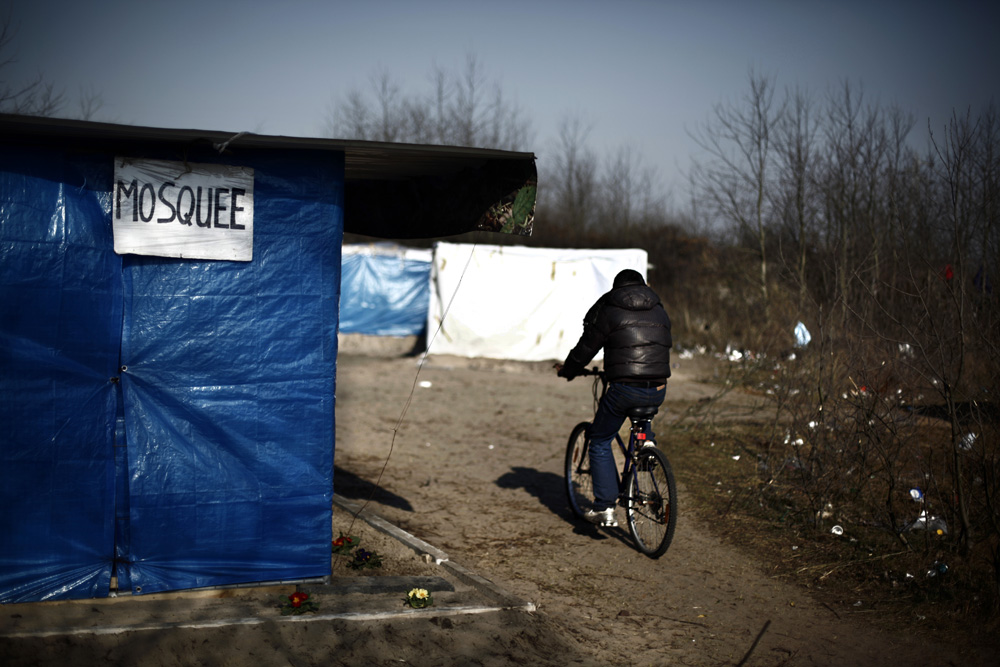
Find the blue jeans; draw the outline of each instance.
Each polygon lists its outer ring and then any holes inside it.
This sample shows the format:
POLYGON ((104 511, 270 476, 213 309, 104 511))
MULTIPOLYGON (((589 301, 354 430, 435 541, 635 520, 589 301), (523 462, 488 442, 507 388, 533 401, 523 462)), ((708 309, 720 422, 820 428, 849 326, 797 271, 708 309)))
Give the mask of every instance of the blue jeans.
POLYGON ((626 412, 629 408, 661 405, 665 397, 665 386, 659 389, 655 388, 635 387, 617 383, 610 383, 606 393, 600 402, 590 432, 591 441, 590 450, 591 473, 595 498, 594 510, 602 510, 616 506, 618 494, 618 475, 612 449, 612 442, 627 417, 626 412))

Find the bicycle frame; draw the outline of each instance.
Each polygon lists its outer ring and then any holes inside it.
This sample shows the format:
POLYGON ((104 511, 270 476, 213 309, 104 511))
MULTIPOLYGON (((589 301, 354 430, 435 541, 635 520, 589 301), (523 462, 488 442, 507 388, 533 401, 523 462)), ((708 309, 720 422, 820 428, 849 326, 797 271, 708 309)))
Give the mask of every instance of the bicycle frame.
POLYGON ((630 432, 628 444, 626 445, 619 434, 615 434, 614 440, 624 457, 625 462, 618 474, 619 501, 625 501, 629 500, 625 496, 627 481, 636 463, 636 456, 641 446, 645 446, 646 441, 653 445, 653 440, 648 438, 652 420, 648 418, 637 418, 629 417, 630 423, 630 432), (638 445, 641 441, 644 445, 638 445))

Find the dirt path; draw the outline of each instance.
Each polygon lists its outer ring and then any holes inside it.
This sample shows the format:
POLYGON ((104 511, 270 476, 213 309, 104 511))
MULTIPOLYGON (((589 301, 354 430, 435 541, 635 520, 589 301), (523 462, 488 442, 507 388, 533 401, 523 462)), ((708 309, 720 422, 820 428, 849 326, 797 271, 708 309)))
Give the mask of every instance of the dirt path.
MULTIPOLYGON (((180 603, 122 599, 120 610, 145 613, 161 626, 154 630, 111 632, 74 631, 26 639, 0 638, 0 665, 142 665, 321 666, 336 665, 502 666, 511 665, 830 665, 845 666, 994 664, 918 638, 876 631, 868 609, 830 606, 797 587, 766 575, 764 566, 715 538, 705 525, 686 513, 685 470, 674 466, 680 489, 680 520, 674 542, 663 558, 653 561, 635 551, 625 529, 598 530, 573 518, 565 502, 562 466, 566 438, 575 424, 592 414, 591 383, 557 379, 548 364, 523 364, 431 357, 419 373, 415 358, 341 354, 338 364, 336 494, 355 501, 370 498, 381 473, 381 484, 367 509, 450 555, 451 560, 537 606, 535 613, 518 609, 452 616, 429 609, 403 618, 366 615, 366 619, 277 623, 273 604, 242 612, 252 623, 184 627, 213 610, 253 604, 246 596, 180 603)), ((707 359, 681 360, 668 391, 668 406, 673 413, 714 392, 712 386, 698 380, 710 372, 707 359)), ((7 627, 49 627, 62 602, 4 606, 7 627)), ((414 564, 414 553, 369 535, 362 541, 383 551, 391 565, 383 575, 433 574, 414 564)), ((82 625, 104 627, 109 607, 79 600, 72 611, 87 618, 82 625)), ((350 516, 335 512, 334 532, 365 528, 336 525, 350 516)), ((324 611, 337 611, 337 600, 324 598, 324 611)), ((362 610, 377 602, 364 599, 362 610)), ((659 441, 669 456, 670 443, 659 441)))
MULTIPOLYGON (((417 359, 340 356, 337 404, 337 492, 364 496, 390 456, 370 509, 446 551, 455 559, 537 606, 539 619, 580 655, 573 658, 594 664, 767 665, 808 665, 969 664, 951 648, 880 632, 869 625, 866 609, 834 609, 797 587, 766 576, 755 562, 713 537, 705 525, 682 511, 685 505, 684 470, 674 469, 680 488, 681 519, 673 545, 663 558, 653 561, 634 551, 625 527, 601 532, 574 519, 565 503, 561 470, 565 441, 572 427, 592 414, 591 384, 585 380, 563 381, 544 364, 523 364, 429 357, 417 376, 417 359), (393 442, 393 431, 405 406, 406 412, 393 442)), ((713 391, 701 381, 711 360, 681 361, 668 390, 668 407, 675 412, 713 391)), ((537 660, 569 663, 570 655, 547 655, 541 646, 537 660)))

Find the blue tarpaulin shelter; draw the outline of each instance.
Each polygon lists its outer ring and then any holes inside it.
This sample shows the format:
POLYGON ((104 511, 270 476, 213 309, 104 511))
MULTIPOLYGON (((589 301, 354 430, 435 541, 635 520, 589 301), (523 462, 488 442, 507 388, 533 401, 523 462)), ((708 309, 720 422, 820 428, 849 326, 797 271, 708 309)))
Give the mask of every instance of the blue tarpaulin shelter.
POLYGON ((404 221, 409 234, 432 236, 487 227, 468 211, 495 213, 534 183, 533 156, 498 152, 394 147, 389 145, 172 130, 0 116, 0 420, 5 430, 0 451, 0 603, 107 596, 113 585, 137 594, 226 584, 304 579, 329 575, 333 478, 335 381, 342 238, 350 211, 371 222, 353 228, 386 234, 400 231, 386 193, 415 197, 417 211, 450 210, 441 187, 421 188, 432 181, 444 185, 478 184, 474 199, 460 197, 458 213, 404 221), (123 157, 236 166, 253 174, 253 252, 251 261, 224 261, 115 253, 112 217, 122 192, 115 184, 115 162, 123 157))
POLYGON ((420 336, 426 328, 427 315, 430 299, 431 249, 406 248, 389 244, 350 244, 343 247, 341 283, 340 333, 385 336, 420 336))
POLYGON ((2 234, 5 283, 0 294, 6 313, 2 334, 4 415, 12 441, 28 445, 6 453, 3 508, 18 507, 17 530, 5 530, 7 568, 1 581, 5 600, 95 596, 117 575, 119 585, 146 592, 242 581, 250 568, 258 580, 320 576, 329 538, 338 283, 343 206, 343 162, 324 155, 297 156, 295 162, 259 155, 242 158, 256 169, 255 258, 250 264, 116 255, 111 248, 111 159, 50 151, 6 151, 0 156, 5 198, 2 234), (310 199, 311 215, 296 214, 301 199, 310 199))

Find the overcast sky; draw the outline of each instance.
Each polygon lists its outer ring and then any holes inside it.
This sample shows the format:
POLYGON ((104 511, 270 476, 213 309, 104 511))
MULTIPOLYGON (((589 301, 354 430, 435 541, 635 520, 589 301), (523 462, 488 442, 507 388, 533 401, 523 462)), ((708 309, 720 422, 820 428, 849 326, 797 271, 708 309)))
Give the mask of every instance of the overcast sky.
POLYGON ((96 120, 164 127, 323 137, 331 106, 353 88, 364 89, 378 67, 388 71, 410 94, 429 92, 428 75, 434 67, 459 72, 470 54, 532 123, 534 152, 543 168, 562 119, 574 114, 592 126, 589 145, 601 156, 629 146, 661 177, 665 190, 678 190, 696 146, 687 133, 709 118, 714 104, 739 97, 746 90, 748 69, 776 78, 779 89, 799 85, 821 96, 846 80, 863 89, 867 101, 898 105, 918 118, 916 133, 924 144, 928 120, 939 133, 954 110, 979 112, 1000 88, 1000 2, 718 1, 472 1, 230 1, 0 0, 0 6, 19 28, 11 53, 18 61, 0 72, 11 84, 39 73, 75 98, 82 87, 99 93, 104 104, 96 120))

